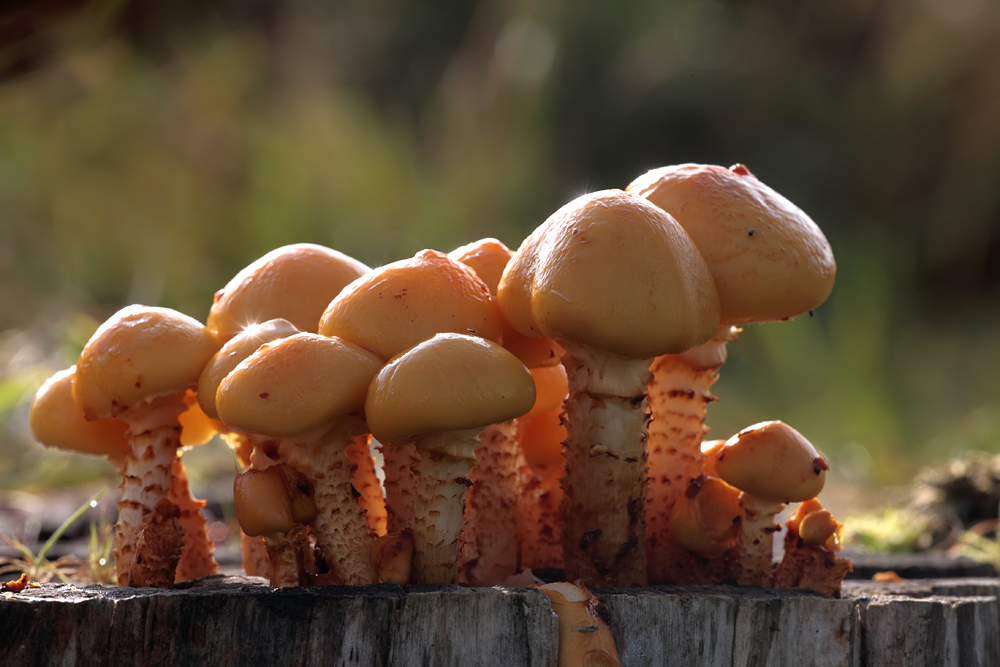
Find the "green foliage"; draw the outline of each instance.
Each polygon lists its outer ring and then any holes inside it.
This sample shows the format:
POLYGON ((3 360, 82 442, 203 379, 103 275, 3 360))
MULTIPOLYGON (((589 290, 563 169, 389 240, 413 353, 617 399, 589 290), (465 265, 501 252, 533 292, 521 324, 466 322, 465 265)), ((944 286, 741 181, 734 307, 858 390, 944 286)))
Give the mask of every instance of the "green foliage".
POLYGON ((881 511, 847 517, 844 522, 843 542, 847 546, 880 553, 903 553, 923 550, 930 547, 931 533, 927 519, 918 513, 908 509, 885 508, 881 511))

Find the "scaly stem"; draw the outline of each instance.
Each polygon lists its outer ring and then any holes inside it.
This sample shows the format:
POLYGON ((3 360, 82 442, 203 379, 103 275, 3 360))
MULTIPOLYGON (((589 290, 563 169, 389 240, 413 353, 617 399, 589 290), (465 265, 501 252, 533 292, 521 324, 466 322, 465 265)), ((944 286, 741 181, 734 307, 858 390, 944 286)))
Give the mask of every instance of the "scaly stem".
POLYGON ((669 516, 678 498, 686 492, 691 481, 703 473, 703 458, 700 445, 708 428, 704 425, 708 404, 717 399, 709 392, 726 357, 726 344, 737 336, 735 327, 721 326, 711 341, 679 355, 666 355, 656 358, 651 367, 653 377, 649 386, 648 397, 652 420, 649 426, 648 451, 649 486, 646 506, 647 530, 646 535, 649 576, 652 581, 671 583, 691 582, 693 576, 691 555, 670 535, 669 516))
POLYGON ((385 498, 387 517, 387 532, 394 533, 405 531, 413 523, 412 512, 416 490, 416 483, 413 469, 419 458, 412 442, 398 445, 383 445, 379 448, 383 456, 383 466, 385 477, 385 498))
POLYGON ((785 504, 770 502, 744 492, 740 495, 744 511, 735 570, 737 583, 744 586, 771 587, 774 570, 773 553, 773 534, 781 529, 774 521, 774 517, 783 510, 785 504))
POLYGON ((594 587, 626 587, 643 586, 647 583, 645 529, 647 403, 645 395, 651 360, 624 359, 560 341, 566 352, 562 360, 569 379, 569 396, 565 404, 565 471, 562 483, 564 494, 562 513, 564 525, 563 547, 567 580, 581 579, 594 587))
POLYGON ((307 548, 307 542, 304 529, 300 526, 286 534, 269 535, 263 538, 269 560, 270 582, 272 587, 299 587, 305 583, 306 577, 302 557, 303 549, 307 548))
POLYGON ((353 480, 353 485, 359 494, 359 502, 366 515, 366 519, 370 528, 379 536, 386 534, 387 519, 385 501, 382 489, 375 471, 375 463, 371 455, 369 445, 370 435, 364 435, 354 437, 354 444, 348 447, 347 454, 357 467, 353 480))
POLYGON ((413 467, 416 491, 410 528, 414 542, 413 583, 436 583, 447 584, 456 582, 459 540, 462 528, 466 493, 472 482, 468 475, 475 461, 473 451, 480 443, 479 436, 481 428, 418 437, 414 442, 417 449, 417 460, 413 467))
POLYGON ((518 507, 519 487, 516 434, 513 422, 488 425, 481 434, 482 445, 475 449, 476 466, 469 472, 472 483, 466 498, 466 524, 462 534, 460 550, 460 580, 474 586, 492 586, 517 573, 520 559, 518 507))
POLYGON ((169 499, 181 510, 179 518, 184 534, 184 543, 175 574, 175 583, 205 576, 219 574, 219 568, 214 556, 214 545, 208 536, 207 523, 202 511, 207 501, 193 499, 184 467, 178 454, 175 458, 173 467, 174 479, 169 499))
POLYGON ((559 480, 563 469, 563 465, 555 465, 540 469, 534 469, 525 462, 521 467, 521 494, 519 503, 521 532, 520 533, 522 567, 533 569, 564 568, 562 545, 562 519, 560 511, 563 495, 559 480))
POLYGON ((118 417, 129 425, 128 436, 130 443, 122 468, 121 498, 119 502, 119 517, 116 525, 114 554, 118 586, 138 586, 172 587, 181 549, 183 534, 179 521, 171 515, 180 511, 168 499, 173 483, 173 467, 180 444, 179 437, 181 429, 176 417, 186 409, 180 394, 159 398, 121 413, 118 417), (171 545, 176 545, 176 557, 171 545))
POLYGON ((318 545, 325 557, 333 573, 346 585, 359 585, 377 583, 377 576, 368 557, 375 535, 367 523, 365 513, 354 494, 353 481, 355 466, 347 454, 347 448, 353 444, 353 434, 347 426, 331 428, 318 437, 295 442, 287 440, 281 443, 280 452, 290 465, 304 475, 312 483, 317 515, 311 526, 318 545))

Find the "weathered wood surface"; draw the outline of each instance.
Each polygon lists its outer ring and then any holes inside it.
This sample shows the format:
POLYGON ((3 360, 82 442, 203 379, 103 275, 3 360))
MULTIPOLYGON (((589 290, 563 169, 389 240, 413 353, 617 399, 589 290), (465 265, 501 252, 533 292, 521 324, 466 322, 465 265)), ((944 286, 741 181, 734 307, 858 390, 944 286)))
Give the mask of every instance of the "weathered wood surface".
MULTIPOLYGON (((0 603, 0 665, 556 665, 558 627, 547 598, 533 590, 439 586, 340 588, 334 587, 273 591, 259 580, 218 576, 176 592, 53 585, 5 596, 0 603)), ((726 587, 650 587, 645 589, 596 591, 607 608, 623 666, 643 665, 845 667, 905 666, 909 667, 1000 666, 1000 579, 909 581, 898 584, 846 581, 842 599, 825 598, 800 591, 779 591, 726 587)))

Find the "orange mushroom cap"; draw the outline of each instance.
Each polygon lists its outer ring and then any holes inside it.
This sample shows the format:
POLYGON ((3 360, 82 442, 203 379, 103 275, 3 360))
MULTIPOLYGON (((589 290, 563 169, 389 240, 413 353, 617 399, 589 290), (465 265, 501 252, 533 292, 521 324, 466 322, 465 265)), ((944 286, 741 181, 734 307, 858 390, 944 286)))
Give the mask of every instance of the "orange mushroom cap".
POLYGON ((43 445, 71 451, 106 456, 113 461, 121 460, 129 446, 126 435, 127 425, 118 419, 87 419, 81 407, 72 398, 72 384, 76 368, 75 366, 52 375, 38 390, 32 403, 29 420, 33 435, 43 445))
POLYGON ((496 343, 477 337, 442 332, 398 356, 385 365, 372 382, 365 406, 365 412, 372 435, 382 443, 395 443, 419 435, 477 428, 513 419, 528 412, 535 399, 535 388, 529 372, 513 355, 496 343))
POLYGON ((710 272, 685 231, 668 215, 644 198, 613 189, 582 196, 559 209, 526 239, 504 271, 497 294, 503 317, 518 331, 526 335, 574 342, 627 358, 644 359, 670 353, 678 353, 708 340, 718 328, 718 299, 710 272))
POLYGON ((715 467, 719 476, 729 484, 759 498, 777 503, 800 502, 816 497, 824 486, 827 464, 809 441, 793 428, 780 421, 767 421, 748 427, 729 439, 721 449, 717 450, 715 467))
POLYGON ((218 339, 196 320, 171 309, 133 305, 121 310, 100 326, 85 346, 78 361, 73 386, 73 396, 88 417, 113 417, 130 408, 155 397, 180 391, 195 386, 204 366, 220 347, 218 339))
POLYGON ((227 341, 248 326, 279 318, 287 320, 301 331, 316 333, 320 317, 331 300, 348 284, 369 271, 368 267, 347 255, 323 246, 311 244, 294 244, 275 249, 244 268, 217 293, 207 321, 207 327, 218 335, 222 341, 227 341))
POLYGON ((412 258, 387 265, 373 271, 350 284, 329 304, 321 319, 319 333, 328 336, 338 336, 361 346, 388 360, 440 332, 449 332, 474 335, 499 342, 501 334, 499 313, 487 287, 471 269, 436 251, 425 249, 412 258))
POLYGON ((824 302, 832 290, 836 269, 833 253, 822 231, 802 210, 759 180, 740 164, 728 169, 712 165, 685 164, 653 170, 634 181, 627 190, 645 197, 674 217, 690 236, 707 263, 717 287, 721 309, 721 324, 735 324, 788 319, 812 310, 824 302))

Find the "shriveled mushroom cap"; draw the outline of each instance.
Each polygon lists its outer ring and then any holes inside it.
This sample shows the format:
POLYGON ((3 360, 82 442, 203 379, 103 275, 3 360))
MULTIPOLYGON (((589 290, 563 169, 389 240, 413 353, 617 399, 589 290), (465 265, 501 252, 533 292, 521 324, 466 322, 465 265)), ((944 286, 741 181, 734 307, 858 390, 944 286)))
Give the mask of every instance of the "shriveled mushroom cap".
POLYGON ((475 336, 444 333, 435 336, 391 360, 378 374, 371 386, 365 406, 365 413, 374 438, 384 443, 396 443, 418 435, 476 428, 510 420, 528 412, 535 399, 535 389, 530 373, 516 357, 497 344, 475 336))
POLYGON ((242 531, 249 536, 257 536, 288 532, 298 524, 310 523, 315 517, 317 512, 314 500, 312 487, 302 474, 285 465, 277 465, 264 469, 251 469, 237 476, 234 481, 234 502, 237 519, 242 531))
POLYGON ((687 234, 670 216, 640 196, 611 189, 579 197, 557 211, 525 240, 506 268, 497 293, 502 314, 513 327, 525 335, 570 341, 625 357, 643 359, 669 353, 679 353, 711 338, 718 326, 718 299, 711 275, 687 234))
POLYGON ((685 548, 704 557, 713 557, 724 551, 737 536, 740 523, 736 521, 741 515, 738 490, 717 477, 703 475, 693 480, 686 492, 677 499, 670 513, 670 530, 675 540, 685 548))
POLYGON ((30 424, 33 435, 43 445, 60 449, 96 455, 103 455, 113 460, 121 460, 129 446, 126 435, 127 425, 118 419, 86 419, 82 409, 72 398, 72 386, 75 370, 75 366, 57 373, 47 380, 36 393, 30 412, 30 424))
POLYGON ((321 319, 319 333, 328 336, 339 336, 372 351, 383 359, 389 359, 440 332, 470 334, 496 341, 500 341, 500 317, 488 288, 472 270, 437 251, 423 250, 413 258, 389 264, 373 271, 350 284, 329 304, 321 319))
POLYGON ((715 468, 719 477, 748 494, 776 503, 800 502, 817 496, 824 486, 827 464, 810 442, 793 428, 780 421, 768 421, 751 426, 729 439, 721 449, 717 450, 715 468))
MULTIPOLYGON (((449 257, 473 269, 477 275, 487 286, 495 300, 498 286, 504 270, 513 254, 504 244, 494 239, 488 238, 463 246, 449 253, 449 257)), ((529 337, 515 330, 506 320, 501 320, 502 329, 501 340, 504 347, 513 353, 530 369, 558 365, 563 352, 562 348, 551 339, 529 337)))
POLYGON ((301 332, 292 323, 284 319, 275 319, 259 324, 250 325, 230 340, 214 355, 201 373, 198 383, 198 401, 205 414, 212 418, 218 418, 215 402, 217 390, 223 379, 240 363, 252 354, 263 344, 301 332))
POLYGON ((328 424, 338 417, 350 413, 361 413, 369 385, 383 363, 369 351, 340 339, 308 333, 300 333, 264 345, 242 362, 220 382, 216 397, 216 407, 219 417, 227 426, 238 430, 278 437, 287 437, 304 433, 328 424))
POLYGON ((203 368, 220 347, 220 341, 196 320, 174 310, 134 305, 121 310, 100 326, 85 346, 78 361, 73 386, 73 396, 88 417, 112 417, 151 398, 180 391, 196 385, 203 368))
POLYGON ((685 164, 650 171, 632 183, 628 191, 644 196, 674 217, 686 231, 699 249, 714 277, 719 296, 722 324, 735 324, 786 319, 808 312, 824 302, 832 290, 836 269, 832 251, 822 231, 803 211, 755 177, 741 164, 728 169, 712 165, 685 164))
POLYGON ((311 244, 294 244, 273 250, 241 270, 216 296, 207 321, 208 328, 217 333, 223 341, 228 340, 250 325, 278 318, 286 319, 301 331, 316 333, 320 317, 331 300, 348 284, 370 270, 366 265, 342 253, 323 246, 311 244))

